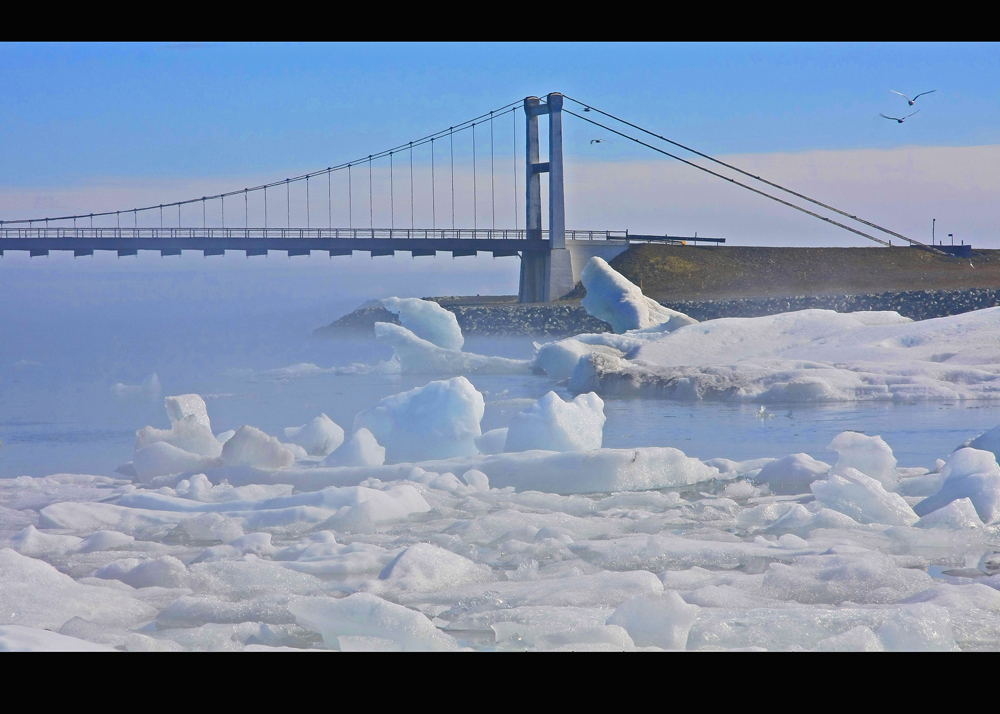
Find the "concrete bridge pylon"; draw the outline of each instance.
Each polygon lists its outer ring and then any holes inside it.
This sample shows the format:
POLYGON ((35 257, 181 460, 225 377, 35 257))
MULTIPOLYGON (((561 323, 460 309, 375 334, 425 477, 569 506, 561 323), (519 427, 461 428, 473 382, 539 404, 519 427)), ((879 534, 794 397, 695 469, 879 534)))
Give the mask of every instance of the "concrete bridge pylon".
POLYGON ((527 238, 537 240, 542 240, 541 191, 540 174, 549 173, 549 207, 548 250, 534 251, 522 250, 519 293, 519 302, 552 302, 574 289, 573 266, 570 251, 566 249, 565 226, 565 203, 562 142, 562 116, 563 94, 551 92, 544 103, 537 97, 528 97, 523 101, 526 120, 526 219, 527 238), (544 114, 549 116, 549 161, 540 162, 538 117, 544 114))

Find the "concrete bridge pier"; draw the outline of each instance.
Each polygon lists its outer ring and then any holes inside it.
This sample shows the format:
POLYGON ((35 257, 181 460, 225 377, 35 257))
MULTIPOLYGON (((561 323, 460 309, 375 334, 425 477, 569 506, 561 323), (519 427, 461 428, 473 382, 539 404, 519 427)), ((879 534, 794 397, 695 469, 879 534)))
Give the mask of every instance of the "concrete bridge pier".
POLYGON ((526 120, 526 226, 528 239, 540 240, 542 236, 540 174, 549 173, 549 212, 548 251, 522 251, 519 302, 552 302, 574 289, 572 260, 565 241, 565 214, 561 111, 564 97, 557 92, 547 95, 545 104, 538 97, 528 97, 523 101, 526 120), (549 115, 549 162, 539 162, 539 139, 538 116, 544 114, 549 115))

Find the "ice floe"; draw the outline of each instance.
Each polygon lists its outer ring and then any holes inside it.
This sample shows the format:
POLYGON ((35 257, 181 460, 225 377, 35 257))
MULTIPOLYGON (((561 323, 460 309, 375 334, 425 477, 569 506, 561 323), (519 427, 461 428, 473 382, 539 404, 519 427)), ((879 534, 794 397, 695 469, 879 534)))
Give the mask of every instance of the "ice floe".
POLYGON ((603 401, 594 393, 579 395, 569 402, 565 402, 554 392, 550 391, 533 405, 511 418, 504 442, 504 452, 517 452, 538 449, 561 452, 594 450, 601 448, 605 418, 603 401))
POLYGON ((393 297, 380 300, 386 310, 397 315, 402 325, 418 337, 439 347, 451 350, 460 350, 464 344, 464 339, 455 315, 435 302, 414 298, 399 298, 393 297))
POLYGON ((581 280, 588 293, 581 303, 589 314, 610 324, 617 333, 646 328, 655 328, 659 331, 669 332, 682 326, 697 323, 693 318, 665 307, 645 296, 639 288, 609 266, 605 260, 596 256, 591 258, 582 271, 581 280))

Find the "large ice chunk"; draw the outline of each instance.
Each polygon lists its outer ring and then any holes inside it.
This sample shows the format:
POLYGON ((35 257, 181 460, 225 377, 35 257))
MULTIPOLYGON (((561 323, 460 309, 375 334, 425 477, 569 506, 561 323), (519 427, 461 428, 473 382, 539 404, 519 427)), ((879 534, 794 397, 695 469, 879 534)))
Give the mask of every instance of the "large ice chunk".
MULTIPOLYGON (((530 371, 532 361, 482 355, 441 347, 418 336, 405 327, 389 323, 377 322, 374 327, 375 336, 378 341, 392 347, 399 371, 407 373, 462 374, 471 372, 508 374, 525 373, 530 371)), ((392 364, 391 362, 386 364, 387 370, 392 364)))
POLYGON ((354 429, 367 428, 386 449, 386 458, 391 461, 420 461, 428 459, 472 456, 478 453, 474 439, 481 434, 480 424, 485 408, 484 398, 465 377, 456 377, 448 380, 431 382, 427 385, 382 399, 377 405, 357 415, 354 422, 354 429))
POLYGON ((0 652, 115 652, 115 648, 60 634, 44 629, 28 627, 17 625, 0 626, 0 652))
POLYGON ((140 480, 147 483, 158 477, 187 472, 203 471, 219 464, 219 459, 198 455, 177 447, 165 441, 157 441, 136 451, 133 457, 133 467, 140 480))
POLYGON ((24 556, 6 548, 0 550, 0 625, 14 624, 49 629, 59 629, 68 619, 78 616, 101 625, 129 626, 156 617, 156 610, 124 593, 78 583, 47 563, 24 556))
POLYGON ((165 399, 165 407, 172 424, 192 416, 194 420, 210 428, 211 424, 207 412, 207 406, 203 398, 195 393, 182 395, 170 396, 165 399))
POLYGON ((978 436, 966 442, 964 446, 980 450, 991 451, 996 457, 1000 452, 1000 425, 997 426, 978 436))
POLYGON ((610 324, 618 334, 631 330, 662 326, 662 331, 669 332, 698 321, 682 313, 666 308, 644 295, 640 289, 612 268, 604 259, 595 256, 591 258, 581 273, 581 280, 588 293, 581 303, 589 314, 610 324))
POLYGON ((699 607, 687 604, 674 590, 638 596, 619 606, 607 621, 607 625, 619 625, 625 629, 637 646, 654 646, 670 650, 685 650, 689 632, 696 619, 699 607))
POLYGON ((129 385, 122 383, 117 383, 111 387, 112 393, 119 397, 127 397, 135 395, 140 395, 155 399, 162 392, 162 387, 157 374, 153 373, 138 385, 129 385))
POLYGON ((339 599, 320 597, 297 599, 288 604, 288 609, 295 617, 299 625, 322 635, 325 646, 329 648, 341 648, 340 638, 351 637, 377 638, 387 640, 404 651, 436 651, 457 649, 457 644, 453 638, 438 631, 428 618, 417 612, 367 593, 355 593, 345 598, 339 599))
POLYGON ((465 342, 455 314, 445 309, 435 302, 414 298, 403 298, 391 297, 380 300, 385 309, 399 316, 401 324, 419 337, 445 349, 460 350, 465 342))
POLYGON ((277 439, 252 426, 242 426, 221 448, 221 457, 224 464, 228 466, 237 465, 246 465, 262 468, 283 468, 291 465, 295 460, 293 452, 280 443, 277 439))
POLYGON ((985 523, 990 523, 1000 517, 1000 470, 996 458, 992 452, 970 448, 962 448, 951 454, 942 470, 944 480, 939 491, 920 502, 913 509, 919 516, 924 516, 958 499, 967 498, 972 502, 981 520, 985 523))
POLYGON ((137 451, 153 443, 164 442, 190 453, 210 457, 218 457, 222 451, 222 446, 213 434, 204 400, 197 394, 189 394, 166 397, 165 406, 172 425, 171 429, 162 430, 147 426, 137 432, 135 447, 137 451))
POLYGON ((417 543, 407 548, 398 555, 384 568, 378 579, 386 584, 399 589, 428 592, 489 579, 491 572, 488 566, 478 564, 462 556, 427 543, 417 543))
POLYGON ((588 344, 574 338, 568 338, 541 345, 537 348, 533 364, 535 368, 543 370, 549 377, 555 380, 567 379, 573 376, 573 372, 582 357, 595 352, 619 357, 623 356, 623 352, 613 347, 597 344, 588 344))
POLYGON ((286 427, 284 431, 286 439, 292 443, 302 447, 310 456, 325 456, 331 453, 343 444, 345 436, 343 429, 323 413, 306 424, 298 427, 286 427))
POLYGON ((851 467, 846 467, 841 475, 831 474, 826 480, 813 482, 810 487, 819 505, 845 514, 861 523, 878 523, 888 525, 912 525, 920 518, 899 494, 886 491, 880 482, 851 467))
POLYGON ((488 431, 475 438, 475 443, 481 454, 489 455, 503 453, 509 428, 504 427, 488 431))
POLYGON ((604 401, 594 392, 579 395, 569 402, 564 402, 555 392, 550 391, 529 408, 513 417, 509 424, 504 448, 504 452, 518 452, 536 449, 564 452, 577 451, 586 451, 602 448, 603 428, 606 418, 603 411, 604 401))
POLYGON ((361 427, 342 445, 321 462, 323 466, 379 466, 384 464, 386 451, 384 447, 380 446, 377 440, 370 430, 361 427))
POLYGON ((810 484, 814 481, 819 479, 830 470, 829 464, 816 460, 804 453, 797 453, 772 461, 763 466, 753 480, 756 484, 767 484, 774 495, 786 495, 808 493, 810 484))
POLYGON ((977 529, 983 527, 983 523, 969 498, 960 498, 939 509, 932 511, 915 523, 913 527, 922 528, 939 528, 951 530, 977 529))
POLYGON ((880 436, 867 436, 857 432, 847 431, 841 433, 832 440, 828 448, 837 452, 839 457, 832 470, 834 474, 842 475, 847 468, 853 468, 877 480, 888 490, 895 490, 899 478, 896 469, 897 461, 890 448, 880 436))

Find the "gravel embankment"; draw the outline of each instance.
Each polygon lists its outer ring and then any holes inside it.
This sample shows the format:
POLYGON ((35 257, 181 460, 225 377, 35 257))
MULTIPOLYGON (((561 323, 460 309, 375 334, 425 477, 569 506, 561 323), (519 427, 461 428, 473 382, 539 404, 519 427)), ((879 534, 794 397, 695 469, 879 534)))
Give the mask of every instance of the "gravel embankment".
MULTIPOLYGON (((663 301, 664 305, 700 320, 706 320, 724 317, 753 317, 814 308, 835 310, 841 312, 892 310, 916 320, 920 320, 957 314, 1000 305, 1000 288, 973 288, 957 290, 932 290, 887 292, 876 294, 740 298, 690 301, 663 301)), ((579 303, 527 304, 494 301, 487 305, 460 304, 453 298, 437 299, 447 309, 454 312, 464 335, 524 335, 555 336, 611 331, 609 325, 587 314, 579 303)), ((375 322, 400 323, 395 315, 378 306, 361 308, 316 331, 316 335, 332 337, 343 334, 370 333, 375 322)))

